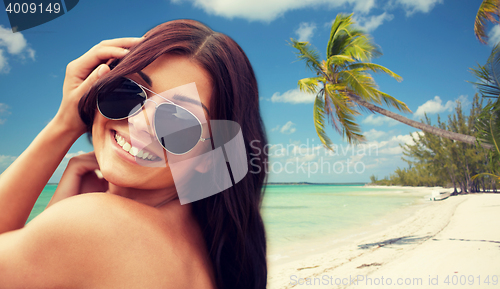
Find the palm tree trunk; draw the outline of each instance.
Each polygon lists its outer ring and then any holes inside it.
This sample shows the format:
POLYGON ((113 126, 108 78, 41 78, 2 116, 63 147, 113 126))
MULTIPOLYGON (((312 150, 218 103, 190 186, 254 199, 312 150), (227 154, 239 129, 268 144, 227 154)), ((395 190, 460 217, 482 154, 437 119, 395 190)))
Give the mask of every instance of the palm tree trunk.
MULTIPOLYGON (((435 135, 441 137, 473 145, 477 143, 475 137, 445 130, 420 122, 407 118, 401 115, 397 114, 385 109, 363 100, 358 96, 354 95, 350 95, 350 98, 359 105, 363 106, 367 108, 371 111, 374 111, 405 124, 410 126, 435 135)), ((489 149, 493 149, 493 146, 487 144, 481 143, 481 147, 489 149)))

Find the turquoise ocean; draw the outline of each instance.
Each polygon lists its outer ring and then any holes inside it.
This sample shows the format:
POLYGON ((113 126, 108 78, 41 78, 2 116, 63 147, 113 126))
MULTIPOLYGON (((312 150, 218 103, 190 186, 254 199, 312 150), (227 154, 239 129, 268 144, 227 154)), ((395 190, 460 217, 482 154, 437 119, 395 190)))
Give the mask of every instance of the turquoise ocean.
MULTIPOLYGON (((270 259, 279 259, 291 254, 295 250, 303 250, 304 246, 339 242, 349 236, 363 233, 371 228, 389 225, 397 212, 408 212, 405 208, 418 205, 424 203, 424 196, 410 189, 406 191, 402 189, 366 187, 361 185, 268 185, 265 190, 265 195, 262 206, 262 215, 264 220, 269 249, 270 259)), ((47 185, 37 201, 28 221, 43 211, 58 185, 47 185)), ((407 216, 403 214, 400 218, 407 216)))

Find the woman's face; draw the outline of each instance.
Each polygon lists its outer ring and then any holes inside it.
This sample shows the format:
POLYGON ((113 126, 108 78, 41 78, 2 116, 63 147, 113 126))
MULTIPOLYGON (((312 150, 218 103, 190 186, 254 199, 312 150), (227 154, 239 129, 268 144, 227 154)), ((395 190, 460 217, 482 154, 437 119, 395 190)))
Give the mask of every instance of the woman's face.
MULTIPOLYGON (((174 183, 166 157, 166 152, 158 142, 151 125, 156 103, 165 101, 147 91, 149 99, 141 112, 127 119, 121 120, 110 120, 97 113, 94 120, 92 132, 95 154, 101 170, 107 181, 117 186, 141 189, 159 189, 173 187, 174 183), (152 160, 138 159, 125 150, 129 148, 123 141, 143 151, 154 155, 152 160)), ((207 109, 209 104, 212 91, 211 79, 207 72, 196 63, 184 56, 172 54, 164 54, 138 73, 126 76, 156 93, 163 95, 164 91, 176 91, 185 87, 194 87, 186 84, 196 83, 197 98, 207 109)), ((200 106, 181 99, 172 101, 194 113, 203 123, 207 113, 200 106)), ((204 128, 202 137, 209 137, 208 130, 204 128)), ((200 141, 193 151, 202 145, 200 141)))

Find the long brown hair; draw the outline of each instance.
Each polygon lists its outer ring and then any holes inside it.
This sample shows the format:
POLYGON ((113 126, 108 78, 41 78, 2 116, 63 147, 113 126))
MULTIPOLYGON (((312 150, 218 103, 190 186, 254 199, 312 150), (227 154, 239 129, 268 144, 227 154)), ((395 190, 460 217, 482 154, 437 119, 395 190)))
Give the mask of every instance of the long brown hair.
POLYGON ((267 169, 267 159, 264 149, 267 143, 259 108, 258 86, 251 64, 240 46, 228 36, 213 31, 201 23, 191 20, 175 20, 157 26, 146 33, 145 40, 132 49, 113 70, 100 79, 87 95, 81 99, 79 106, 80 116, 91 132, 92 123, 96 112, 96 91, 112 79, 140 71, 164 53, 176 53, 193 59, 211 75, 213 88, 210 104, 210 118, 236 121, 241 127, 248 158, 253 166, 261 169, 252 171, 249 164, 249 173, 234 186, 222 192, 193 203, 193 212, 200 224, 214 269, 217 287, 221 289, 248 288, 265 288, 267 280, 266 247, 265 232, 260 210, 267 169))

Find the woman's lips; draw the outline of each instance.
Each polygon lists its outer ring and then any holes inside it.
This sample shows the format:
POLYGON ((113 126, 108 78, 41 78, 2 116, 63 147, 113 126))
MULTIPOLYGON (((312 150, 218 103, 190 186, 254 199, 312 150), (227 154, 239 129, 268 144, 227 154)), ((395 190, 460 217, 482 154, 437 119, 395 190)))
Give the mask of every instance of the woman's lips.
POLYGON ((140 159, 153 162, 161 160, 162 159, 150 151, 143 148, 143 149, 139 150, 139 148, 133 146, 124 138, 126 137, 121 136, 118 132, 114 131, 114 138, 117 144, 126 152, 132 156, 140 159))

